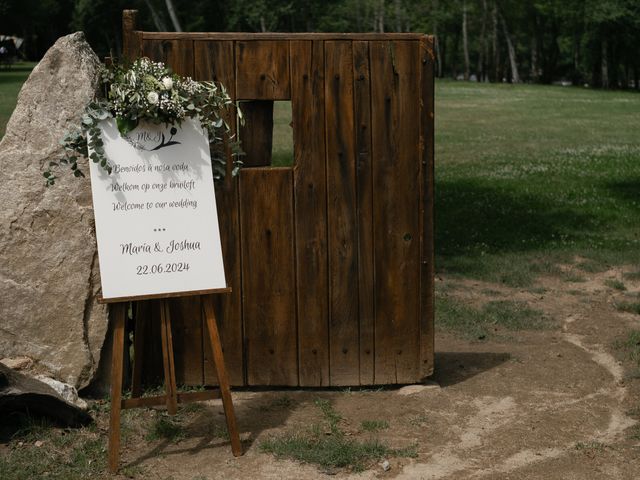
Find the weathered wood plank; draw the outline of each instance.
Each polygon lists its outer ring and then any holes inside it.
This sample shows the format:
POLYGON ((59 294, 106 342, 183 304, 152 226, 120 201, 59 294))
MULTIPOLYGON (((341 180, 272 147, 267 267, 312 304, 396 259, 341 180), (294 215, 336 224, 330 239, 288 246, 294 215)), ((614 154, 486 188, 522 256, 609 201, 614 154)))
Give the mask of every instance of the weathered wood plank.
MULTIPOLYGON (((226 278, 232 292, 228 294, 214 296, 215 311, 218 321, 227 370, 232 385, 245 385, 245 373, 243 343, 240 235, 238 184, 238 177, 231 177, 231 163, 229 159, 226 178, 223 186, 216 186, 216 199, 226 278)), ((235 87, 234 42, 195 41, 194 46, 195 67, 194 76, 195 80, 210 80, 221 82, 226 88, 231 98, 236 99, 235 87)), ((205 335, 203 341, 205 383, 209 385, 217 384, 217 380, 210 343, 205 335)), ((234 134, 236 130, 235 111, 230 110, 226 118, 234 134)))
POLYGON ((299 376, 300 386, 329 386, 327 233, 325 146, 324 99, 324 43, 320 41, 292 41, 290 45, 291 59, 291 87, 295 166, 293 171, 294 191, 297 288, 299 376))
POLYGON ((358 276, 360 367, 360 385, 374 384, 374 345, 375 323, 374 298, 375 293, 374 276, 373 212, 373 183, 371 151, 371 98, 368 42, 356 40, 353 44, 354 74, 354 102, 355 114, 354 123, 356 131, 357 183, 358 259, 358 276))
POLYGON ((283 33, 277 32, 255 33, 231 32, 143 32, 144 39, 184 39, 207 40, 265 41, 282 40, 315 40, 319 41, 336 40, 364 41, 399 40, 419 40, 425 35, 420 33, 283 33))
POLYGON ((358 262, 357 256, 358 234, 356 186, 356 153, 355 148, 352 45, 350 41, 326 41, 325 46, 325 75, 326 129, 328 245, 329 260, 330 366, 330 385, 359 385, 358 280, 358 262))
POLYGON ((435 299, 434 282, 434 133, 434 54, 433 37, 424 37, 420 42, 421 80, 421 125, 420 129, 421 165, 421 213, 420 220, 422 224, 421 231, 421 264, 420 281, 421 285, 420 300, 420 377, 426 377, 432 375, 434 370, 434 303, 435 299))
POLYGON ((238 100, 283 100, 290 99, 289 42, 284 40, 264 42, 258 42, 236 41, 236 92, 238 100))
POLYGON ((194 60, 193 41, 189 39, 173 40, 163 39, 165 40, 143 40, 142 45, 143 55, 155 61, 162 61, 172 69, 174 73, 184 76, 188 76, 193 77, 194 65, 194 60))
POLYGON ((123 56, 129 60, 133 60, 139 57, 141 52, 142 32, 136 31, 137 10, 124 10, 122 19, 123 41, 123 56))
POLYGON ((143 364, 143 384, 147 383, 151 385, 161 384, 163 376, 162 361, 162 349, 160 319, 160 300, 152 300, 147 310, 150 314, 147 320, 147 334, 150 338, 146 346, 151 348, 145 348, 143 364))
POLYGON ((293 239, 293 209, 292 172, 290 168, 253 168, 242 170, 240 174, 240 201, 242 241, 242 260, 243 308, 246 348, 247 380, 250 385, 298 385, 297 359, 294 248, 293 239))
POLYGON ((375 347, 376 351, 375 380, 377 384, 415 382, 419 377, 419 363, 420 233, 420 157, 419 146, 420 110, 416 96, 420 91, 419 42, 412 41, 370 42, 371 76, 377 80, 372 83, 372 158, 376 159, 373 168, 374 200, 375 285, 375 347))
POLYGON ((119 459, 121 418, 121 406, 123 371, 123 358, 126 305, 122 303, 113 305, 110 312, 112 320, 113 328, 112 362, 111 369, 111 404, 109 430, 108 457, 109 469, 111 473, 116 473, 118 469, 119 459))
POLYGON ((189 385, 203 385, 203 345, 202 310, 200 297, 184 297, 167 300, 170 310, 170 316, 172 320, 173 334, 173 346, 175 354, 175 373, 179 383, 189 385))

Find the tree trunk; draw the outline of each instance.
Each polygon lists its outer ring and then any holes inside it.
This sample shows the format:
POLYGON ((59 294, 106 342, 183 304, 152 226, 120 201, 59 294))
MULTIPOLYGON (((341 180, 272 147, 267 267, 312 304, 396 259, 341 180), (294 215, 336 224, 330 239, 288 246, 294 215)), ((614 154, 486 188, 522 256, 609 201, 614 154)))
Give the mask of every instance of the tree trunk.
POLYGON ((182 32, 182 29, 175 11, 174 5, 172 0, 165 0, 166 7, 173 25, 175 31, 178 32, 182 32))
POLYGON ((167 31, 166 25, 162 19, 159 15, 157 10, 153 4, 151 0, 145 0, 145 3, 151 14, 153 22, 155 26, 158 31, 163 32, 167 31))
POLYGON ((396 32, 402 32, 403 30, 402 19, 402 0, 394 0, 396 27, 396 32))
POLYGON ((470 65, 468 43, 467 20, 467 8, 466 3, 467 2, 463 1, 462 6, 462 29, 463 43, 464 65, 464 80, 468 81, 470 77, 470 65))
POLYGON ((609 82, 608 59, 608 43, 605 35, 603 38, 601 44, 601 84, 602 88, 609 88, 609 82))
POLYGON ((531 39, 531 57, 530 76, 532 81, 536 83, 538 82, 539 73, 538 60, 538 42, 535 34, 531 39))
POLYGON ((520 83, 520 79, 518 71, 517 62, 515 53, 515 49, 509 35, 507 27, 506 22, 501 12, 499 12, 500 19, 503 29, 503 33, 507 44, 509 59, 511 70, 511 77, 512 83, 520 83))
POLYGON ((573 33, 573 79, 572 83, 575 85, 579 85, 581 80, 580 69, 580 37, 577 33, 573 33))
POLYGON ((494 82, 501 82, 500 67, 500 54, 498 40, 498 17, 497 4, 494 0, 494 3, 492 13, 492 28, 493 26, 492 35, 493 63, 494 82))
POLYGON ((451 50, 452 52, 450 56, 451 72, 452 78, 457 81, 458 73, 458 57, 460 37, 460 33, 456 31, 453 40, 453 44, 451 50))
POLYGON ((380 33, 384 33, 385 9, 385 0, 379 0, 376 4, 376 9, 374 17, 374 30, 380 33))
POLYGON ((433 24, 434 44, 436 59, 436 75, 438 78, 442 78, 442 52, 440 46, 440 39, 438 33, 438 27, 437 14, 439 6, 438 0, 434 0, 433 4, 434 20, 433 24))
POLYGON ((479 54, 477 68, 478 81, 484 81, 486 78, 486 70, 484 64, 487 58, 487 51, 486 30, 487 8, 487 4, 486 0, 483 0, 483 9, 481 25, 480 42, 479 54))

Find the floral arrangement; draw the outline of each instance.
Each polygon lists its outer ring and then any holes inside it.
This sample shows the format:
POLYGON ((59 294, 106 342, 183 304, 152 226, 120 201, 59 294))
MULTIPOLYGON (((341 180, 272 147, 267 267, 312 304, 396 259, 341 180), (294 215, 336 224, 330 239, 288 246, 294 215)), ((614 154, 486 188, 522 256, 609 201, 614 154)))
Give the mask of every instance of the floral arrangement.
MULTIPOLYGON (((52 169, 67 164, 76 177, 85 177, 78 164, 83 157, 101 165, 110 175, 112 167, 105 155, 104 145, 100 135, 99 123, 110 117, 115 119, 120 134, 124 137, 142 121, 180 125, 182 121, 188 118, 198 119, 208 133, 211 146, 214 181, 222 180, 226 171, 225 142, 230 145, 234 158, 233 175, 236 175, 242 163, 238 158, 240 152, 237 144, 230 136, 231 129, 222 115, 233 103, 222 83, 198 82, 172 73, 163 63, 140 58, 127 67, 118 64, 101 69, 101 97, 97 96, 86 107, 81 120, 81 125, 66 133, 61 142, 65 151, 64 157, 58 162, 51 162, 47 171, 43 173, 48 185, 53 185, 57 178, 52 169)), ((242 120, 240 109, 237 116, 242 120)), ((173 128, 170 133, 176 134, 173 128)))

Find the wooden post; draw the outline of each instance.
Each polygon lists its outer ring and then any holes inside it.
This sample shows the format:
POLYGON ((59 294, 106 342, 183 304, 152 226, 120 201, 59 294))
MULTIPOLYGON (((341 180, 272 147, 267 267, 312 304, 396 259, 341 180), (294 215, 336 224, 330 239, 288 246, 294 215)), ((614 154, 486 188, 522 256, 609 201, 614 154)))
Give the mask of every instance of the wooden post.
POLYGON ((136 30, 137 10, 124 10, 122 19, 123 41, 123 46, 122 57, 129 60, 133 60, 139 56, 139 48, 140 50, 139 39, 136 30))
POLYGON ((126 303, 118 303, 113 305, 111 310, 114 327, 113 334, 112 368, 111 375, 111 405, 110 420, 109 443, 109 469, 112 473, 116 472, 118 467, 120 440, 120 423, 123 369, 124 338, 125 316, 126 303))
POLYGON ((242 450, 237 429, 234 409, 232 401, 227 373, 225 368, 223 355, 215 314, 212 297, 207 294, 203 299, 206 320, 212 348, 214 362, 218 379, 226 420, 232 448, 232 452, 234 456, 238 456, 242 455, 242 450))
POLYGON ((175 415, 177 412, 177 389, 175 375, 175 369, 173 345, 169 305, 167 299, 160 299, 160 305, 161 325, 162 347, 166 396, 166 402, 167 410, 170 415, 175 415))

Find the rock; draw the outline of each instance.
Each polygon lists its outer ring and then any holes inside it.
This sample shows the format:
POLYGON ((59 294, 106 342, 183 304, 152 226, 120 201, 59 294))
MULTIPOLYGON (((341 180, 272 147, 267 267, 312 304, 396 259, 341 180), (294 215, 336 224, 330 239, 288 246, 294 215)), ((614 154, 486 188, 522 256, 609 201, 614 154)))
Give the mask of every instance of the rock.
POLYGON ((388 460, 384 460, 381 465, 382 468, 385 472, 390 470, 390 463, 388 460))
POLYGON ((73 386, 39 374, 36 379, 46 384, 52 388, 66 401, 76 406, 82 410, 86 410, 88 407, 87 403, 78 396, 78 392, 73 386))
POLYGON ((16 370, 20 370, 27 369, 33 365, 33 361, 30 357, 21 356, 19 357, 7 358, 3 358, 0 362, 9 368, 16 370))
POLYGON ((89 179, 77 179, 63 170, 55 186, 47 188, 41 173, 49 161, 59 159, 62 151, 58 141, 73 123, 77 123, 86 103, 91 99, 97 86, 99 61, 81 33, 75 33, 59 39, 34 69, 20 92, 17 104, 0 145, 0 281, 0 357, 29 356, 59 380, 79 388, 86 386, 94 376, 107 329, 107 310, 95 300, 100 285, 93 222, 93 215, 89 179))
POLYGON ((0 364, 0 418, 7 418, 10 413, 18 411, 34 415, 44 416, 51 419, 64 426, 77 426, 89 424, 92 420, 90 415, 67 402, 52 388, 36 379, 29 377, 0 364))
POLYGON ((425 381, 423 384, 409 385, 400 388, 397 392, 398 395, 406 396, 415 394, 423 392, 429 390, 435 390, 440 389, 440 385, 436 382, 432 381, 425 381))

